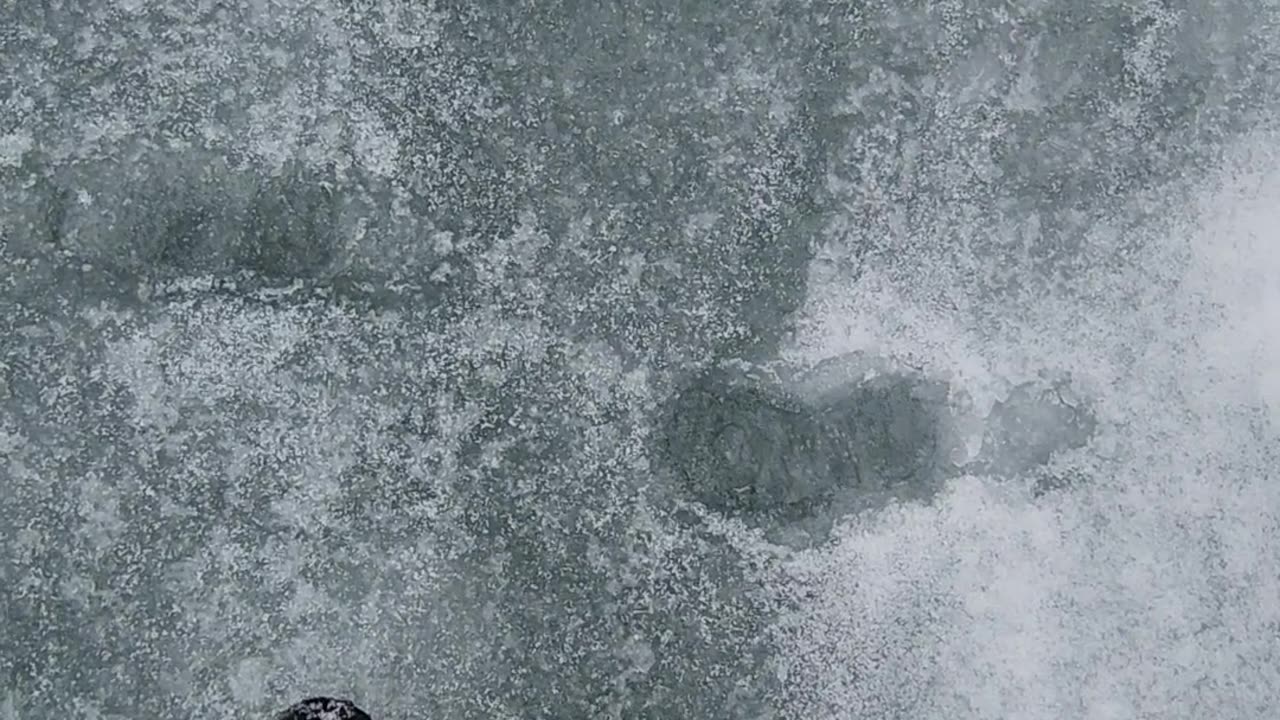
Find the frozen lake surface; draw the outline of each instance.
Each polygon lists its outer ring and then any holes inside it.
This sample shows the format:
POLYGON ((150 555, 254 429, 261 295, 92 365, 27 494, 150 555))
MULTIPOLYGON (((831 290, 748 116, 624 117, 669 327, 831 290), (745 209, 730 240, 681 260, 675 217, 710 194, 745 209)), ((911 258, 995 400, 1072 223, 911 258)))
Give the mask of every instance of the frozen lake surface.
POLYGON ((352 697, 377 720, 528 718, 774 719, 1271 718, 1280 700, 1280 364, 1280 7, 1272 2, 947 2, 459 3, 424 0, 42 0, 0 3, 0 409, 0 720, 264 718, 310 695, 352 697))

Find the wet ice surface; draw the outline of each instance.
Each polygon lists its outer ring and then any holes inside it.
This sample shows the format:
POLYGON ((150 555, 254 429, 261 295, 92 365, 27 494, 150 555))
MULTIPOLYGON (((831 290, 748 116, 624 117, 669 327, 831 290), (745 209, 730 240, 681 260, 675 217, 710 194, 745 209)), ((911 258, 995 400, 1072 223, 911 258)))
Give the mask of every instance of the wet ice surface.
POLYGON ((1014 387, 978 421, 984 429, 976 455, 970 458, 963 434, 965 396, 942 382, 902 367, 886 367, 855 355, 827 359, 818 367, 781 381, 776 368, 713 368, 678 391, 663 425, 665 460, 681 479, 689 496, 707 507, 767 529, 766 536, 785 545, 796 541, 807 547, 824 540, 834 524, 849 516, 901 501, 927 501, 953 477, 977 472, 995 478, 1030 480, 1029 490, 1038 495, 1066 482, 1064 478, 1042 472, 1056 454, 1085 447, 1096 429, 1096 421, 1085 403, 1064 399, 1065 383, 1027 382, 1014 387))
POLYGON ((1275 9, 1258 3, 846 6, 824 2, 511 8, 414 2, 152 2, 11 3, 1 30, 0 162, 0 717, 268 717, 305 696, 349 696, 376 718, 1268 717, 1276 702, 1276 641, 1275 338, 1275 9))

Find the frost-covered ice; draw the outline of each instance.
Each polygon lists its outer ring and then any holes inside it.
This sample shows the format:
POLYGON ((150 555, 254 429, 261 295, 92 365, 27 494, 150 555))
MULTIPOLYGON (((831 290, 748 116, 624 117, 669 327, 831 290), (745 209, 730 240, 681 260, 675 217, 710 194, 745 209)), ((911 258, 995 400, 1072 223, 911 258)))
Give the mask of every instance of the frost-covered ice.
POLYGON ((0 324, 0 718, 268 717, 305 696, 351 697, 376 718, 1269 718, 1280 699, 1280 490, 1276 490, 1280 148, 1275 129, 1280 8, 1268 3, 775 3, 483 4, 392 0, 86 2, 7 3, 0 14, 0 324))
MULTIPOLYGON (((1267 395, 1272 357, 1263 319, 1270 281, 1245 280, 1273 263, 1277 173, 1266 156, 1276 140, 1265 134, 1243 139, 1226 173, 1209 176, 1200 196, 1152 246, 1147 265, 1134 268, 1131 280, 1148 299, 1141 303, 1114 303, 1104 319, 1067 305, 1017 328, 1019 342, 986 347, 963 363, 989 377, 994 365, 1027 362, 1028 348, 1038 348, 1040 360, 1094 379, 1101 434, 1085 448, 1057 463, 1084 480, 1068 490, 1034 500, 980 477, 959 477, 929 506, 900 507, 860 522, 830 546, 791 560, 803 596, 784 624, 792 686, 808 714, 820 716, 1009 717, 1264 717, 1275 700, 1277 602, 1274 398, 1267 395)), ((938 346, 956 343, 948 328, 938 346)))

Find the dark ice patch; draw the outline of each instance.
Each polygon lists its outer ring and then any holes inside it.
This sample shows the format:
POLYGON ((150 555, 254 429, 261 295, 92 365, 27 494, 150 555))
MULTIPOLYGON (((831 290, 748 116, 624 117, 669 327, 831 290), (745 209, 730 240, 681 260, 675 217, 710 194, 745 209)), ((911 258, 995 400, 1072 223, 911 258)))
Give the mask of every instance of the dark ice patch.
POLYGON ((240 265, 265 277, 286 279, 318 277, 333 267, 337 258, 340 241, 337 230, 341 221, 339 199, 332 185, 324 181, 323 174, 299 167, 280 176, 267 178, 255 189, 239 249, 240 265))
POLYGON ((715 370, 700 376, 677 395, 664 428, 668 460, 691 497, 713 510, 735 516, 757 525, 807 521, 871 498, 929 496, 939 477, 939 415, 945 404, 945 386, 917 377, 885 375, 819 398, 803 398, 777 385, 722 370, 715 370))
POLYGON ((946 411, 947 386, 921 377, 883 375, 846 388, 843 394, 832 399, 820 410, 825 431, 843 439, 841 444, 853 449, 858 459, 860 487, 868 490, 917 492, 936 474, 940 466, 941 430, 940 424, 946 411))
POLYGON ((714 371, 698 379, 677 397, 666 428, 667 447, 670 458, 692 496, 712 509, 740 516, 778 515, 783 517, 805 514, 828 500, 836 482, 857 483, 857 464, 837 435, 828 432, 820 413, 778 390, 746 382, 714 371))
POLYGON ((844 369, 821 368, 825 376, 784 382, 759 371, 717 368, 699 375, 675 395, 662 428, 667 461, 687 496, 713 511, 740 519, 776 538, 800 538, 804 544, 824 537, 840 517, 897 501, 929 500, 947 479, 966 472, 1003 477, 1033 476, 1037 495, 1048 491, 1046 466, 1059 452, 1082 447, 1092 438, 1098 424, 1084 402, 1070 399, 1065 385, 1019 384, 989 412, 982 449, 976 459, 964 465, 953 461, 955 410, 949 402, 950 387, 944 382, 910 371, 869 370, 855 361, 844 369))
POLYGON ((982 455, 985 459, 985 467, 990 473, 1008 475, 1020 473, 1030 468, 1046 464, 1057 451, 1084 447, 1097 428, 1097 420, 1080 402, 1068 398, 1061 387, 1042 388, 1028 383, 1013 388, 1008 397, 994 405, 987 419, 987 430, 984 438, 982 455))

